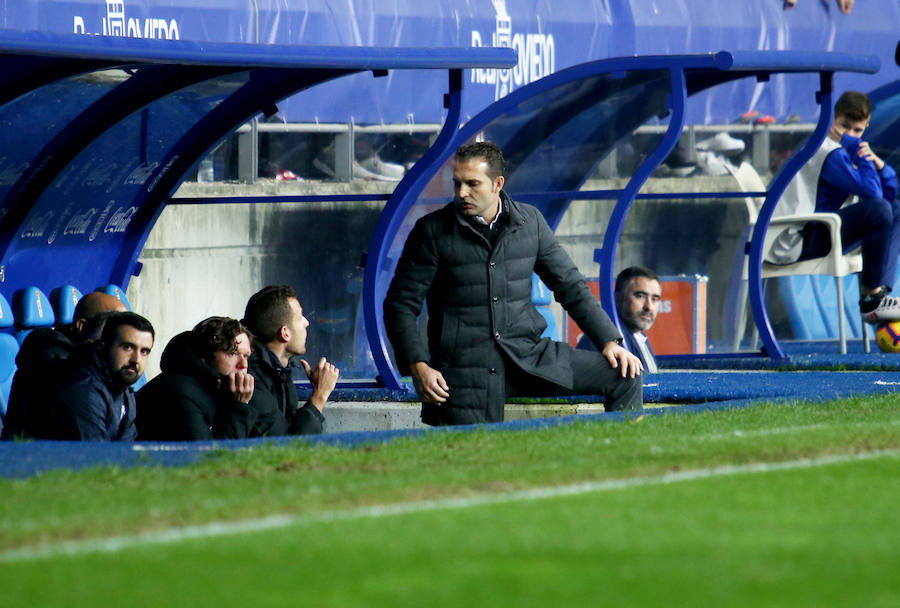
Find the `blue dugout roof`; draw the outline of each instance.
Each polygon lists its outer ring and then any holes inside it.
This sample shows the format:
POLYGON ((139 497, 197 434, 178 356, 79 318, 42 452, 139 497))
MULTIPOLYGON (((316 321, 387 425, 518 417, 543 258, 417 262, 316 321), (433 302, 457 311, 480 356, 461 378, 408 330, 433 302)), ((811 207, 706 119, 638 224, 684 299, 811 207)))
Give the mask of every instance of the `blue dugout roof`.
POLYGON ((508 68, 516 63, 515 51, 501 48, 421 48, 319 47, 175 41, 0 31, 0 260, 0 283, 7 297, 24 286, 35 285, 46 290, 67 283, 91 287, 112 282, 125 286, 140 270, 137 257, 166 200, 202 156, 217 143, 253 116, 276 112, 275 103, 292 94, 346 74, 371 71, 375 77, 387 75, 389 70, 447 70, 458 88, 463 68, 508 68))
MULTIPOLYGON (((673 149, 683 127, 686 97, 748 76, 764 80, 777 73, 818 74, 819 91, 811 80, 810 93, 823 108, 812 143, 822 142, 831 114, 831 79, 835 72, 873 73, 880 67, 878 58, 835 53, 753 51, 609 59, 573 66, 512 92, 460 127, 463 68, 506 68, 515 64, 515 51, 501 48, 416 48, 318 47, 143 40, 2 31, 0 35, 0 128, 4 136, 0 158, 0 285, 7 296, 23 286, 127 284, 140 270, 138 255, 167 199, 206 151, 250 118, 276 111, 275 103, 293 93, 347 74, 371 70, 378 77, 393 69, 448 69, 445 125, 433 147, 405 176, 385 208, 370 247, 363 296, 367 337, 384 386, 401 388, 385 342, 380 306, 408 229, 419 215, 450 199, 445 187, 429 187, 457 146, 481 133, 500 144, 509 161, 508 182, 512 195, 537 205, 554 228, 577 190, 577 198, 612 198, 618 201, 599 257, 602 300, 611 303, 612 261, 625 216, 645 180, 673 149), (621 191, 579 191, 589 173, 623 136, 651 120, 667 125, 661 141, 621 191)), ((752 241, 750 298, 767 353, 779 356, 760 295, 759 265, 762 237, 775 203, 792 175, 812 153, 811 143, 793 158, 772 183, 752 241)))
MULTIPOLYGON (((749 297, 765 353, 776 358, 786 358, 774 337, 763 302, 760 273, 762 240, 774 207, 791 177, 812 155, 824 138, 831 120, 833 74, 838 71, 875 73, 881 64, 877 57, 832 53, 750 51, 686 55, 615 58, 578 65, 546 77, 521 89, 494 103, 457 130, 445 130, 430 151, 402 181, 387 204, 370 247, 363 296, 370 348, 382 379, 389 389, 402 387, 385 342, 381 306, 406 236, 417 218, 452 199, 446 166, 457 146, 480 135, 499 144, 507 160, 506 187, 512 197, 538 206, 554 230, 573 198, 618 200, 598 254, 601 300, 609 315, 618 322, 612 291, 614 258, 626 215, 649 176, 673 150, 684 128, 686 97, 715 86, 750 77, 763 81, 780 73, 810 74, 817 78, 810 81, 809 94, 821 107, 819 122, 807 144, 785 165, 771 184, 753 234, 749 254, 749 297), (643 124, 655 121, 665 125, 665 133, 622 190, 591 191, 581 189, 588 176, 619 140, 643 124)), ((673 193, 669 198, 698 198, 697 192, 673 193)), ((734 193, 706 193, 712 196, 734 196, 734 193)))

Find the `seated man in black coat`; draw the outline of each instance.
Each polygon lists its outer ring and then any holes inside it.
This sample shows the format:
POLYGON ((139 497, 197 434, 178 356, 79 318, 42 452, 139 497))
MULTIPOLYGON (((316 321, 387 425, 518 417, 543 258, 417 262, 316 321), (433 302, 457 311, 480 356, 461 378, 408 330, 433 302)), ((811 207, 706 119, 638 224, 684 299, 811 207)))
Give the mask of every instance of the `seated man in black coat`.
POLYGON ((313 369, 305 360, 300 360, 313 387, 313 393, 303 407, 298 407, 298 397, 291 375, 290 364, 292 357, 305 354, 308 321, 304 316, 296 292, 289 286, 268 286, 252 296, 246 306, 243 324, 255 335, 254 348, 249 365, 255 380, 255 389, 250 404, 255 417, 250 436, 271 436, 321 433, 325 427, 322 411, 328 398, 335 387, 340 371, 323 357, 313 369))
POLYGON ((193 328, 174 337, 165 348, 161 360, 161 372, 137 393, 138 414, 136 422, 139 440, 206 440, 216 438, 247 438, 252 418, 249 403, 254 391, 254 377, 248 373, 248 362, 251 352, 251 339, 248 331, 238 320, 224 317, 209 317, 193 328))
POLYGON ((91 441, 133 441, 136 435, 134 422, 136 411, 134 395, 131 386, 141 377, 154 342, 154 331, 152 325, 140 315, 130 312, 119 312, 108 316, 99 341, 82 345, 68 359, 59 361, 52 369, 59 372, 59 382, 53 393, 50 405, 52 434, 56 439, 91 441))
POLYGON ((123 302, 114 296, 101 292, 92 292, 83 296, 76 306, 72 322, 56 328, 37 328, 27 335, 16 357, 17 370, 12 383, 9 406, 1 439, 26 438, 54 438, 46 435, 52 431, 46 422, 49 415, 48 407, 54 378, 47 373, 48 367, 56 362, 66 359, 82 345, 99 339, 107 317, 115 312, 123 312, 127 310, 123 302))

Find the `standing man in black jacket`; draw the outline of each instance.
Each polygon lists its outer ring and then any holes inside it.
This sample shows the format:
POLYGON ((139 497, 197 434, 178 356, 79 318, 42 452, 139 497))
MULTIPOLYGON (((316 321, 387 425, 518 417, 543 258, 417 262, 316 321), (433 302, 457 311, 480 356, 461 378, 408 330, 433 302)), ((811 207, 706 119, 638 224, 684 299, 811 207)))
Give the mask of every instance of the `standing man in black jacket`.
POLYGON ((207 440, 215 438, 246 438, 254 418, 249 403, 254 392, 254 378, 248 371, 248 363, 251 352, 251 339, 248 330, 237 320, 225 317, 211 317, 202 321, 191 330, 177 335, 167 345, 161 357, 161 373, 137 392, 138 415, 136 421, 139 440, 207 440))
POLYGON ((47 421, 55 428, 54 437, 60 439, 91 441, 134 441, 136 434, 134 421, 136 412, 135 400, 131 385, 141 377, 153 345, 155 335, 152 325, 143 317, 133 312, 116 312, 107 318, 99 341, 85 344, 68 359, 60 361, 59 366, 62 370, 51 408, 53 420, 47 421))
POLYGON ((304 359, 300 361, 313 387, 313 393, 303 406, 298 407, 298 397, 289 368, 292 357, 305 354, 308 322, 304 315, 296 293, 292 286, 267 286, 249 298, 242 323, 255 335, 254 350, 248 365, 255 382, 255 388, 250 404, 255 420, 250 431, 250 436, 265 436, 315 434, 323 432, 324 418, 322 411, 337 382, 340 371, 323 356, 314 369, 304 359))
POLYGON ((583 278, 537 209, 511 200, 503 190, 505 179, 502 153, 494 143, 480 142, 462 146, 456 151, 453 168, 454 202, 418 220, 409 236, 384 303, 384 322, 401 372, 410 374, 423 405, 422 420, 432 425, 502 421, 507 395, 603 394, 606 410, 638 410, 642 408, 641 362, 621 345, 622 337, 589 290, 583 278), (531 273, 536 273, 601 352, 576 351, 566 344, 539 337, 547 325, 531 301, 531 273), (416 320, 426 302, 429 316, 426 342, 416 320))

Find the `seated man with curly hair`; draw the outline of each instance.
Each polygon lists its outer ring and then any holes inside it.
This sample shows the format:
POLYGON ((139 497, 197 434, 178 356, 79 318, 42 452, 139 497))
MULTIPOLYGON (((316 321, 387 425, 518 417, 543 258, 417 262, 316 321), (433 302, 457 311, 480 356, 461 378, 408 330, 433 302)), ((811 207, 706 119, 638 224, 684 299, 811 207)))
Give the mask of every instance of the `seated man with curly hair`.
POLYGON ((136 423, 139 440, 200 440, 218 438, 246 438, 254 419, 249 404, 254 392, 254 377, 248 373, 248 362, 251 352, 251 334, 238 320, 224 317, 209 317, 190 330, 175 336, 166 346, 161 359, 161 374, 153 379, 137 393, 138 412, 136 423))

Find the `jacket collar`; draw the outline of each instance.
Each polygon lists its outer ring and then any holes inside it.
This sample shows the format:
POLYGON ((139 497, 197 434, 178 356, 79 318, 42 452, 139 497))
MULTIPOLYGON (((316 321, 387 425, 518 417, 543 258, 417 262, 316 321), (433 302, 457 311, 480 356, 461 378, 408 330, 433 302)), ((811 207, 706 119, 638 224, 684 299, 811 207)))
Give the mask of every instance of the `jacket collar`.
POLYGON ((258 356, 260 363, 265 367, 270 368, 273 372, 290 374, 289 368, 284 366, 274 352, 264 343, 254 339, 254 356, 258 356))
POLYGON ((500 194, 504 210, 504 211, 509 213, 509 222, 510 226, 516 226, 526 223, 526 218, 522 213, 518 204, 510 198, 504 190, 501 190, 500 194))
MULTIPOLYGON (((518 226, 525 223, 526 219, 522 213, 517 203, 512 199, 508 195, 505 191, 501 189, 500 196, 502 213, 498 217, 497 222, 502 221, 503 214, 508 214, 508 227, 518 226)), ((459 213, 453 200, 446 206, 460 224, 471 227, 467 218, 459 213)))

